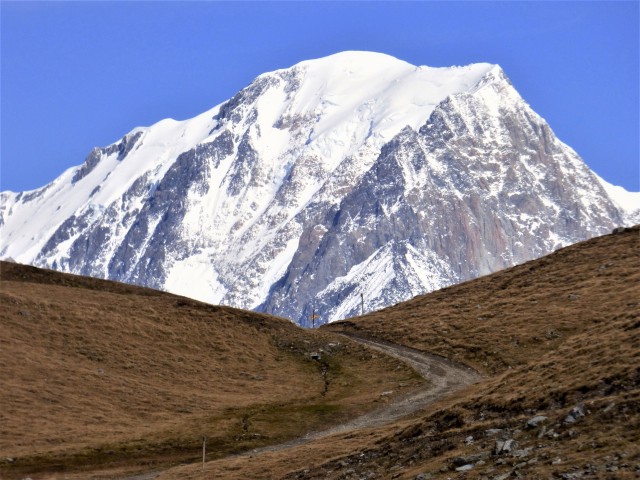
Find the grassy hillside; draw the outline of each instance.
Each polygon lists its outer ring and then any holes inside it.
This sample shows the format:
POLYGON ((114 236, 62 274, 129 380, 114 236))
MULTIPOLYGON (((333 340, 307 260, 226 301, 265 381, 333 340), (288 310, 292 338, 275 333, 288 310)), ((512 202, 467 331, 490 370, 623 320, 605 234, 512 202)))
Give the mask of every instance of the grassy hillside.
POLYGON ((207 465, 206 473, 191 465, 167 471, 160 479, 239 478, 336 479, 384 478, 415 479, 575 479, 579 478, 628 479, 640 476, 640 227, 566 247, 546 257, 483 278, 438 291, 365 316, 331 324, 321 329, 386 340, 460 360, 483 372, 486 379, 425 409, 421 414, 388 427, 336 436, 310 444, 253 458, 222 459, 207 465))
POLYGON ((555 351, 572 336, 602 324, 606 325, 622 318, 636 318, 640 307, 640 231, 638 227, 619 234, 605 236, 559 250, 548 256, 472 281, 449 287, 365 316, 328 325, 327 330, 359 333, 400 343, 462 361, 487 374, 493 374, 528 363, 549 352, 555 351))
POLYGON ((0 264, 0 379, 0 478, 22 478, 23 474, 65 472, 102 469, 141 470, 201 459, 201 435, 207 435, 208 459, 290 439, 326 425, 336 423, 377 406, 381 392, 392 390, 399 394, 421 383, 415 374, 396 360, 372 354, 362 347, 332 333, 303 330, 284 319, 223 307, 212 306, 176 296, 117 283, 62 274, 5 262, 0 264), (319 361, 311 358, 313 352, 321 353, 319 361))
POLYGON ((459 467, 470 463, 472 477, 520 474, 524 478, 575 478, 636 478, 640 473, 640 227, 567 247, 548 256, 493 275, 435 292, 368 316, 330 325, 329 330, 357 333, 398 342, 460 360, 488 374, 488 378, 461 398, 453 398, 406 430, 385 440, 382 445, 399 457, 393 463, 406 463, 406 472, 398 478, 409 478, 425 471, 435 477, 451 475, 459 467), (491 455, 498 440, 516 439, 518 454, 491 455), (527 421, 538 415, 548 417, 535 427, 527 427, 527 421), (429 445, 432 441, 443 451, 434 453, 429 445), (464 441, 469 435, 475 439, 469 446, 464 441), (575 423, 567 418, 574 408, 575 423), (503 429, 491 437, 491 428, 503 429), (420 466, 408 466, 409 457, 420 466))

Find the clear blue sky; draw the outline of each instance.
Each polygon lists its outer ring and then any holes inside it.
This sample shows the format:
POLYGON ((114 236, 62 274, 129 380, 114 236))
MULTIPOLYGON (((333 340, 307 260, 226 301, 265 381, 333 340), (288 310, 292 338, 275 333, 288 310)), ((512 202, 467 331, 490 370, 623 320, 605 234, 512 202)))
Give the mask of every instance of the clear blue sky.
POLYGON ((639 139, 639 2, 278 2, 17 2, 1 1, 1 128, 0 189, 18 191, 43 186, 71 166, 80 165, 93 147, 111 144, 134 127, 149 125, 167 117, 185 120, 227 99, 261 73, 345 50, 367 50, 387 53, 416 65, 445 66, 484 62, 500 64, 526 101, 549 122, 558 137, 577 151, 594 171, 610 182, 635 191, 640 190, 639 139))

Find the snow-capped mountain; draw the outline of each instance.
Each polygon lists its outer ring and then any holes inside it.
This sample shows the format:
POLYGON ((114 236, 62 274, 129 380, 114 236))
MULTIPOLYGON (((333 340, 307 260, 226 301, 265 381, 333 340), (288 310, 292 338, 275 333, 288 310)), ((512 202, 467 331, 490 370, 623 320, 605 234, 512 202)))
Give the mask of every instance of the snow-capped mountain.
POLYGON ((482 64, 448 68, 417 67, 381 53, 345 52, 261 75, 228 101, 187 121, 164 120, 145 128, 136 128, 114 144, 93 150, 82 165, 70 169, 44 188, 22 193, 2 192, 0 211, 0 257, 63 271, 149 286, 207 301, 275 313, 307 325, 314 309, 324 322, 358 314, 363 305, 368 311, 540 256, 559 247, 610 231, 616 225, 640 222, 640 199, 595 177, 574 151, 558 140, 544 120, 524 102, 498 65, 482 64))

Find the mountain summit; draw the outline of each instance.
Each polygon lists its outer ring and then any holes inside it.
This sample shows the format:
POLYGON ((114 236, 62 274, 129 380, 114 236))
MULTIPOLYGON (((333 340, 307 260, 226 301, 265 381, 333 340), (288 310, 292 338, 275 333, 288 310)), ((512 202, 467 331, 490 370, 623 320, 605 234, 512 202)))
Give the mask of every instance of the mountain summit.
POLYGON ((274 313, 308 326, 315 312, 323 323, 385 306, 447 285, 483 275, 548 253, 559 247, 610 231, 616 225, 637 222, 640 215, 628 212, 608 193, 614 188, 598 179, 573 150, 557 139, 545 121, 524 102, 500 67, 484 63, 452 68, 417 67, 386 55, 368 52, 344 52, 261 75, 229 100, 187 121, 163 120, 150 127, 135 129, 110 146, 93 149, 81 166, 69 169, 50 184, 28 193, 2 192, 0 211, 0 257, 63 271, 154 287, 210 302, 274 313))

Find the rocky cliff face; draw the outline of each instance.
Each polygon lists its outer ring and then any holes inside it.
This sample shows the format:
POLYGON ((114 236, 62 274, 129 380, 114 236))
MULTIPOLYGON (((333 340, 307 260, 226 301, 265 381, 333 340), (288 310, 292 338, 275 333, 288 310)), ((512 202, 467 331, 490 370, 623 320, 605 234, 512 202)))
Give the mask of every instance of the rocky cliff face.
POLYGON ((308 319, 312 308, 329 305, 329 318, 343 318, 360 313, 362 293, 367 308, 374 309, 393 304, 424 292, 489 273, 542 255, 575 241, 577 235, 588 237, 607 232, 612 226, 623 222, 623 218, 579 157, 556 138, 546 123, 521 100, 502 71, 495 67, 470 91, 451 95, 437 106, 427 121, 417 131, 407 127, 383 147, 375 162, 354 188, 334 208, 316 207, 320 214, 307 224, 303 239, 282 281, 276 285, 263 307, 268 311, 292 316, 301 310, 308 319))
POLYGON ((40 266, 154 287, 208 301, 270 312, 308 325, 315 309, 322 323, 360 313, 362 298, 367 311, 549 253, 558 247, 610 231, 613 227, 631 221, 575 153, 556 138, 547 124, 522 100, 500 68, 486 64, 444 69, 418 68, 379 53, 347 52, 260 76, 229 101, 184 123, 166 119, 151 127, 137 129, 109 147, 93 150, 83 165, 70 170, 46 187, 29 193, 2 192, 0 255, 40 266))

